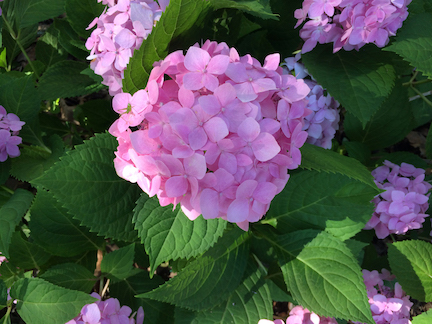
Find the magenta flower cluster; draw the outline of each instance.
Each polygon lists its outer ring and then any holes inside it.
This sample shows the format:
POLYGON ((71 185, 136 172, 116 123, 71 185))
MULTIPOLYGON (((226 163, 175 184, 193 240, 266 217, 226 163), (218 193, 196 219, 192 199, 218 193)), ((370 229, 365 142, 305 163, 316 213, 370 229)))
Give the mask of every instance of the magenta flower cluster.
POLYGON ((288 317, 285 323, 283 320, 279 319, 272 321, 263 319, 258 322, 258 324, 337 324, 337 322, 334 318, 321 316, 318 315, 313 312, 311 312, 306 308, 301 307, 303 306, 295 306, 290 312, 288 317))
POLYGON ((132 55, 134 50, 139 48, 145 38, 146 39, 168 4, 170 0, 159 0, 159 3, 153 0, 97 0, 108 6, 100 16, 94 19, 87 29, 91 29, 97 24, 97 28, 92 32, 85 45, 87 49, 92 51, 88 59, 92 60, 90 66, 95 73, 103 77, 103 84, 109 86, 109 94, 114 95, 121 92, 123 73, 132 55))
POLYGON ((324 88, 315 81, 305 68, 303 64, 299 62, 301 55, 299 52, 295 57, 290 57, 285 59, 285 65, 288 71, 299 79, 303 79, 310 89, 310 91, 306 98, 308 99, 308 103, 307 108, 313 112, 305 117, 305 123, 302 130, 306 131, 308 135, 306 142, 329 150, 332 146, 332 141, 339 126, 340 117, 338 108, 340 105, 333 97, 328 94, 324 88))
POLYGON ((393 233, 396 234, 404 234, 411 229, 419 229, 427 216, 426 212, 429 206, 428 200, 429 196, 428 192, 432 187, 430 184, 424 181, 425 171, 410 164, 404 163, 399 166, 388 161, 385 161, 383 166, 376 168, 372 173, 378 188, 386 191, 376 196, 372 201, 375 205, 375 209, 372 217, 365 226, 365 229, 374 229, 378 238, 382 239, 393 233))
MULTIPOLYGON (((395 278, 396 277, 387 270, 383 268, 381 273, 375 270, 371 271, 366 270, 362 270, 364 282, 366 286, 370 306, 373 318, 377 324, 411 324, 410 317, 410 310, 413 304, 409 299, 398 282, 394 282, 395 278), (385 284, 384 281, 394 284, 394 288, 390 288, 389 284, 385 284)), ((361 324, 357 322, 356 324, 361 324)))
POLYGON ((182 51, 176 51, 154 65, 146 88, 138 91, 132 96, 125 93, 117 94, 113 100, 113 108, 122 116, 110 127, 110 133, 117 137, 119 144, 114 163, 119 176, 137 184, 150 196, 157 195, 162 206, 180 203, 183 211, 191 220, 202 214, 205 219, 220 217, 236 224, 246 230, 250 222, 257 222, 268 209, 271 201, 284 187, 289 177, 287 170, 297 168, 301 160, 300 148, 307 138, 307 132, 303 131, 304 117, 310 113, 305 98, 311 89, 303 82, 290 75, 284 75, 281 67, 279 54, 268 55, 263 66, 249 55, 240 57, 237 51, 223 43, 206 41, 201 47, 197 44, 188 49, 185 56, 182 51))
POLYGON ((298 21, 295 27, 299 27, 306 19, 306 22, 300 31, 300 36, 305 42, 302 48, 302 54, 310 51, 318 44, 333 43, 333 51, 336 52, 343 48, 346 50, 358 49, 368 43, 373 43, 379 47, 384 47, 388 42, 390 36, 394 36, 408 15, 407 6, 412 0, 304 0, 301 9, 297 9, 294 14, 295 17, 298 21))
MULTIPOLYGON (((389 270, 383 269, 381 273, 375 270, 371 271, 366 270, 362 270, 364 282, 367 290, 367 294, 373 318, 376 324, 411 324, 410 317, 410 310, 413 304, 403 290, 399 283, 394 282, 395 276, 390 274, 389 270), (383 283, 387 280, 387 284, 383 283), (394 285, 394 288, 389 287, 394 285)), ((301 306, 295 306, 290 312, 286 322, 279 319, 273 321, 262 319, 257 324, 338 324, 335 318, 320 316, 301 306)), ((356 324, 363 324, 359 322, 353 322, 356 324)))
POLYGON ((5 162, 8 156, 12 158, 20 156, 18 145, 22 143, 22 137, 17 136, 22 127, 26 123, 19 120, 18 116, 12 113, 7 113, 4 107, 0 105, 0 162, 5 162))
POLYGON ((131 315, 132 311, 130 307, 126 306, 120 307, 119 301, 115 298, 110 298, 104 301, 102 301, 100 296, 96 293, 92 293, 91 296, 99 299, 94 303, 85 305, 78 316, 66 323, 67 324, 138 324, 142 324, 144 319, 144 312, 141 306, 135 315, 135 313, 131 315), (134 317, 136 314, 136 322, 134 317))

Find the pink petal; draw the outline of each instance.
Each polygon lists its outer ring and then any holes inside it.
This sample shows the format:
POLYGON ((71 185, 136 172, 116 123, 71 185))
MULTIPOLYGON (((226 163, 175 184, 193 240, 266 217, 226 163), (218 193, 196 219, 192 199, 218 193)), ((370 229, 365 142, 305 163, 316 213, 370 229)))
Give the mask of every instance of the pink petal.
POLYGON ((180 197, 187 193, 188 186, 188 182, 184 176, 175 176, 168 179, 165 184, 165 191, 168 197, 180 197))
POLYGON ((224 120, 218 117, 213 117, 215 118, 212 118, 204 124, 204 128, 208 136, 210 141, 215 142, 217 142, 228 136, 229 133, 228 128, 224 120))
POLYGON ((206 133, 202 127, 197 127, 190 132, 188 138, 190 146, 193 150, 198 150, 202 148, 207 142, 208 138, 206 133))
POLYGON ((239 136, 244 140, 247 142, 251 142, 255 140, 258 136, 260 133, 260 127, 258 123, 255 119, 251 117, 247 117, 239 126, 237 131, 239 136))
POLYGON ((216 218, 219 214, 219 196, 217 192, 211 189, 206 188, 202 192, 200 198, 200 205, 202 214, 204 219, 211 219, 216 218))
POLYGON ((101 318, 101 314, 99 308, 97 304, 93 303, 94 304, 89 304, 84 307, 82 311, 82 317, 84 321, 90 324, 97 324, 101 318))
POLYGON ((227 213, 227 219, 229 222, 233 222, 237 223, 242 222, 246 220, 249 214, 249 200, 245 198, 241 198, 243 199, 236 199, 229 205, 227 213))
POLYGON ((274 137, 268 133, 261 133, 253 142, 251 146, 255 156, 259 161, 264 162, 269 160, 276 156, 280 151, 281 149, 274 137))
POLYGON ((217 55, 212 58, 211 59, 209 63, 208 62, 207 70, 209 73, 218 75, 223 74, 226 70, 230 61, 229 56, 225 55, 217 55))
POLYGON ((205 86, 204 85, 203 78, 204 74, 200 72, 189 72, 184 75, 183 80, 183 85, 186 89, 191 90, 198 90, 205 86))
MULTIPOLYGON (((205 96, 202 96, 197 100, 204 111, 211 115, 215 115, 220 112, 221 108, 221 107, 217 98, 213 95, 209 95, 205 96)), ((216 90, 220 88, 220 87, 216 89, 216 90)))
POLYGON ((188 175, 196 177, 198 179, 202 179, 204 176, 207 170, 206 162, 205 161, 205 157, 200 154, 196 153, 191 156, 192 157, 185 158, 183 163, 185 170, 185 171, 188 175))
POLYGON ((194 72, 198 71, 203 72, 205 69, 211 58, 208 52, 200 48, 193 46, 188 49, 188 50, 185 56, 184 63, 184 65, 188 71, 194 72))

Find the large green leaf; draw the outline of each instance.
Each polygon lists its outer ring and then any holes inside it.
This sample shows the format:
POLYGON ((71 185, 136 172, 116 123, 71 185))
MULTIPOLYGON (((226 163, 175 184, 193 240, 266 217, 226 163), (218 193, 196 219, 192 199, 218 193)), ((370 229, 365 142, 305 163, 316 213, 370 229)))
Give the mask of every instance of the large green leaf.
POLYGON ((393 87, 396 76, 395 70, 391 64, 387 63, 389 60, 387 56, 374 46, 366 46, 360 51, 346 51, 342 50, 336 53, 332 53, 331 46, 319 46, 311 52, 303 55, 302 59, 310 74, 345 108, 359 119, 364 127, 387 97, 390 93, 393 87))
POLYGON ((271 204, 264 222, 276 223, 276 228, 282 233, 293 232, 298 230, 312 228, 325 230, 342 240, 352 237, 362 229, 370 218, 373 212, 373 205, 369 203, 377 193, 372 187, 339 174, 322 173, 315 171, 303 171, 292 176, 283 191, 275 197, 271 204))
POLYGON ((10 260, 18 267, 22 269, 35 269, 40 270, 43 265, 48 261, 51 255, 42 248, 35 243, 29 241, 18 231, 13 234, 9 251, 10 255, 10 260))
POLYGON ((110 285, 110 295, 118 299, 122 305, 127 305, 136 311, 141 305, 145 312, 144 324, 163 323, 171 321, 173 323, 174 315, 174 307, 168 304, 143 298, 135 298, 134 296, 147 292, 156 288, 165 282, 161 278, 157 276, 150 280, 148 271, 140 271, 140 272, 132 276, 110 285))
POLYGON ((117 142, 109 133, 97 135, 82 145, 77 146, 74 150, 69 152, 65 156, 43 175, 31 183, 48 189, 67 210, 84 225, 103 236, 121 240, 132 241, 137 238, 137 232, 133 229, 132 218, 132 211, 139 196, 139 186, 133 185, 118 177, 113 166, 113 160, 117 142))
POLYGON ((95 284, 98 279, 94 275, 94 274, 84 267, 78 264, 72 263, 64 263, 52 267, 42 274, 41 278, 58 286, 63 287, 68 289, 81 291, 86 293, 90 293, 92 288, 95 284))
POLYGON ((432 310, 428 310, 427 312, 421 314, 414 317, 413 316, 412 323, 413 324, 428 324, 432 322, 432 310))
POLYGON ((386 50, 395 52, 400 55, 414 67, 428 77, 432 77, 432 64, 431 60, 432 52, 432 12, 423 12, 416 15, 406 21, 401 29, 397 34, 396 41, 386 48, 384 49, 386 50))
POLYGON ((264 19, 277 19, 277 15, 272 13, 269 0, 210 0, 210 2, 215 9, 230 8, 236 9, 244 11, 248 13, 264 19))
POLYGON ((2 280, 0 280, 0 309, 3 309, 1 308, 6 307, 8 294, 7 292, 7 288, 5 282, 2 280))
POLYGON ((35 144, 41 144, 39 130, 39 126, 36 122, 40 107, 40 96, 36 89, 31 75, 25 75, 23 72, 20 77, 11 79, 5 74, 0 75, 0 79, 5 79, 6 83, 0 80, 0 101, 7 111, 7 112, 16 114, 20 119, 26 123, 20 133, 23 140, 35 144))
POLYGON ((58 62, 67 58, 67 54, 65 50, 60 46, 58 39, 58 32, 52 25, 45 31, 44 35, 40 38, 38 40, 35 51, 36 51, 36 59, 44 63, 47 68, 54 64, 58 62))
POLYGON ((235 229, 225 234, 222 239, 202 256, 191 262, 174 277, 165 284, 150 292, 138 295, 139 298, 148 298, 159 301, 166 302, 182 307, 198 311, 212 308, 228 298, 240 283, 247 264, 247 260, 249 253, 247 234, 239 229, 235 229))
POLYGON ((121 248, 105 255, 101 263, 101 271, 105 274, 110 278, 116 280, 121 280, 126 278, 130 276, 135 268, 133 268, 134 255, 135 251, 135 247, 134 243, 129 245, 121 248))
POLYGON ((414 127, 414 117, 409 105, 407 92, 400 82, 397 82, 390 95, 384 102, 364 128, 360 120, 356 118, 352 113, 345 114, 344 129, 347 135, 350 140, 364 143, 372 150, 384 148, 392 145, 402 140, 414 127))
POLYGON ((67 289, 60 287, 38 278, 24 278, 16 282, 11 289, 10 294, 12 298, 17 300, 17 312, 26 323, 39 324, 54 324, 65 323, 78 315, 82 307, 86 304, 92 303, 97 300, 86 293, 67 289))
MULTIPOLYGON (((7 160, 1 163, 0 164, 0 184, 4 184, 9 177, 11 166, 11 159, 7 159, 7 160)), ((1 203, 0 201, 0 205, 1 207, 1 203)))
POLYGON ((21 189, 17 189, 9 201, 0 208, 0 250, 4 256, 9 257, 9 247, 11 239, 16 227, 29 208, 34 197, 32 193, 28 191, 21 189))
POLYGON ((64 19, 59 19, 55 18, 52 26, 56 30, 56 34, 58 38, 59 43, 65 50, 76 58, 83 60, 85 60, 89 53, 85 47, 84 42, 80 40, 79 36, 71 26, 68 20, 64 19))
POLYGON ((26 146, 20 149, 21 154, 19 157, 12 159, 11 175, 20 180, 30 182, 34 179, 40 176, 54 164, 63 155, 65 150, 63 140, 58 135, 54 135, 47 140, 47 147, 51 150, 51 154, 40 147, 36 146, 26 146))
POLYGON ((357 321, 370 324, 374 323, 371 313, 360 267, 350 250, 343 242, 327 233, 310 230, 304 230, 268 239, 272 241, 279 254, 279 261, 288 289, 292 295, 301 305, 322 316, 335 317, 343 319, 357 321))
POLYGON ((65 6, 67 17, 73 29, 81 36, 86 38, 90 35, 90 31, 86 31, 86 29, 91 22, 102 13, 105 7, 102 3, 91 0, 65 0, 66 4, 65 6))
POLYGON ((49 100, 53 100, 62 97, 70 97, 87 94, 98 91, 104 87, 103 85, 95 83, 95 81, 89 76, 81 73, 89 66, 87 64, 76 61, 66 60, 68 61, 60 61, 48 68, 40 79, 39 86, 39 91, 42 99, 49 100))
POLYGON ((378 190, 373 180, 373 178, 369 170, 357 160, 350 158, 329 150, 326 150, 320 147, 309 144, 305 144, 301 149, 302 159, 300 167, 304 169, 328 172, 341 174, 364 183, 378 190))
POLYGON ((138 231, 141 241, 144 245, 147 253, 150 257, 151 274, 155 270, 158 265, 165 261, 183 258, 189 259, 197 256, 206 251, 215 244, 219 237, 222 235, 227 223, 225 220, 219 219, 204 220, 201 216, 192 221, 182 212, 179 205, 173 212, 171 204, 162 208, 156 198, 149 199, 145 193, 141 197, 138 201, 134 217, 135 227, 138 231))
POLYGON ((209 311, 196 312, 192 312, 179 308, 176 309, 175 324, 198 324, 202 323, 211 324, 224 323, 243 324, 256 323, 263 318, 272 319, 273 311, 271 298, 269 289, 264 279, 264 274, 254 262, 249 261, 242 283, 237 288, 229 297, 227 300, 209 311))
POLYGON ((396 275, 398 281, 406 293, 418 300, 427 302, 432 301, 432 246, 427 242, 416 240, 406 241, 396 242, 390 245, 388 253, 392 273, 396 275))
POLYGON ((162 59, 168 54, 168 47, 171 40, 182 33, 186 31, 193 26, 195 22, 209 6, 207 1, 201 0, 171 0, 169 5, 159 21, 153 29, 151 33, 141 46, 140 49, 135 51, 124 73, 123 86, 123 91, 133 93, 141 89, 145 88, 148 78, 153 67, 153 63, 162 59))
POLYGON ((31 25, 60 15, 64 13, 65 0, 19 0, 21 1, 16 1, 17 3, 15 7, 16 15, 21 18, 19 26, 20 29, 31 25))
POLYGON ((104 244, 103 238, 99 237, 94 233, 90 233, 88 229, 80 225, 80 222, 72 217, 50 193, 42 189, 37 192, 35 201, 31 209, 31 219, 29 223, 32 239, 46 250, 55 255, 66 257, 77 255, 90 250, 97 250, 102 248, 104 244))

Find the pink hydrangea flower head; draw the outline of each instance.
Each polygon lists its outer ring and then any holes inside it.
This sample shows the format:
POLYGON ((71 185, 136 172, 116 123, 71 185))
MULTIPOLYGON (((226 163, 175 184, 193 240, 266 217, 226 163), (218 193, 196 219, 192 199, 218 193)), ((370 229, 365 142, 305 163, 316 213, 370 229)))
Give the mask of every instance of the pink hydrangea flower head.
POLYGON ((130 324, 142 324, 144 319, 144 313, 142 307, 135 313, 131 315, 132 311, 129 306, 120 306, 119 301, 115 298, 110 298, 104 301, 102 301, 100 296, 96 293, 92 293, 91 296, 99 299, 94 303, 85 305, 78 316, 66 323, 67 324, 79 324, 83 323, 90 324, 130 324), (136 321, 135 317, 136 314, 136 321))
POLYGON ((387 45, 390 36, 394 36, 408 15, 407 6, 410 2, 406 0, 305 0, 302 5, 302 9, 297 9, 293 14, 298 21, 295 27, 296 28, 306 21, 300 32, 300 36, 305 42, 302 49, 302 54, 311 51, 317 44, 330 43, 334 44, 334 52, 339 51, 342 47, 346 50, 358 49, 368 43, 373 43, 379 47, 383 47, 387 45))
POLYGON ((374 229, 378 238, 382 239, 386 237, 390 234, 398 234, 402 235, 411 229, 419 229, 427 216, 426 212, 429 206, 428 200, 430 195, 428 192, 432 187, 430 184, 424 181, 425 172, 424 170, 405 163, 400 166, 394 164, 386 160, 383 165, 371 172, 379 189, 386 190, 375 197, 372 201, 375 205, 375 209, 371 219, 366 224, 365 229, 374 229))
POLYGON ((279 66, 280 58, 278 54, 268 55, 263 66, 249 55, 240 57, 235 49, 229 47, 224 43, 206 41, 202 46, 196 44, 188 49, 185 55, 180 51, 172 53, 163 60, 154 64, 147 87, 132 95, 121 93, 113 98, 113 108, 121 117, 111 126, 110 133, 116 136, 119 144, 114 162, 119 176, 140 186, 142 190, 151 196, 156 195, 161 205, 179 204, 186 215, 192 220, 202 214, 205 219, 222 218, 235 223, 247 231, 249 223, 258 221, 267 211, 274 196, 282 190, 288 180, 288 170, 297 168, 301 161, 300 148, 306 140, 307 132, 302 129, 309 112, 306 97, 310 90, 303 80, 288 77, 279 66))
POLYGON ((313 312, 311 312, 306 308, 301 307, 303 306, 295 306, 290 312, 285 324, 337 324, 337 321, 333 318, 326 317, 317 315, 313 312))
POLYGON ((108 86, 110 95, 114 95, 121 92, 123 73, 131 57, 134 50, 139 48, 142 43, 148 36, 168 4, 170 0, 165 0, 157 2, 153 0, 97 0, 107 6, 107 9, 89 25, 88 29, 96 27, 87 40, 85 46, 91 52, 87 59, 91 60, 90 67, 99 75, 103 77, 103 84, 108 86))
MULTIPOLYGON (((308 99, 307 108, 313 112, 306 116, 305 117, 305 122, 302 128, 302 130, 307 132, 308 136, 306 142, 315 145, 328 149, 330 149, 332 145, 332 140, 334 137, 336 132, 339 128, 340 115, 339 114, 339 103, 332 97, 318 84, 308 72, 302 63, 300 63, 301 54, 299 53, 294 57, 286 58, 283 65, 286 70, 285 71, 297 79, 304 79, 307 86, 308 93, 306 98, 308 99)), ((296 112, 292 109, 296 105, 291 105, 291 114, 296 112)))
POLYGON ((0 106, 0 162, 4 162, 9 157, 13 158, 20 156, 20 153, 18 145, 22 143, 22 137, 17 136, 22 127, 26 123, 19 120, 18 116, 12 113, 8 113, 3 106, 0 106))
MULTIPOLYGON (((375 270, 371 271, 366 270, 362 270, 364 282, 367 290, 372 316, 377 324, 401 324, 399 323, 411 324, 410 317, 410 310, 413 303, 409 301, 409 296, 404 293, 399 283, 395 282, 395 276, 391 275, 389 271, 383 268, 381 273, 375 270)), ((355 324, 361 324, 363 323, 355 322, 355 324)))

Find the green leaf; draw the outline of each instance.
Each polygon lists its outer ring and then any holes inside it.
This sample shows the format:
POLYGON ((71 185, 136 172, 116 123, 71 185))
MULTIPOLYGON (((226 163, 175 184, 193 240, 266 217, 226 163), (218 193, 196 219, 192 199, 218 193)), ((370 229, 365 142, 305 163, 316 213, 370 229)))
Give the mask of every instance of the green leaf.
POLYGON ((362 230, 373 213, 373 206, 370 202, 378 192, 372 187, 339 174, 320 173, 316 171, 304 171, 292 175, 283 191, 275 197, 271 204, 264 223, 276 223, 276 228, 282 233, 293 232, 299 230, 311 228, 324 230, 341 239, 346 240, 362 230))
POLYGON ((83 104, 76 107, 74 111, 74 117, 79 121, 81 125, 94 132, 103 132, 107 130, 111 125, 118 117, 119 115, 113 111, 112 105, 110 100, 100 99, 87 101, 83 104))
POLYGON ((67 55, 66 51, 60 46, 58 39, 58 31, 51 25, 45 32, 43 36, 39 38, 36 47, 36 58, 40 61, 45 64, 46 67, 49 67, 58 62, 66 59, 67 55))
POLYGON ((215 9, 230 8, 241 10, 253 15, 259 17, 263 19, 273 19, 277 20, 277 15, 271 11, 270 2, 269 0, 210 0, 210 2, 215 9))
POLYGON ((360 142, 366 144, 372 151, 390 146, 402 140, 414 127, 414 117, 409 105, 407 92, 400 82, 397 82, 390 95, 364 127, 359 119, 356 118, 353 114, 349 113, 345 115, 344 128, 347 136, 350 140, 360 142))
POLYGON ((151 274, 155 270, 158 265, 165 261, 183 258, 189 259, 198 256, 212 247, 223 233, 227 223, 224 219, 216 219, 206 220, 201 216, 192 221, 182 212, 179 205, 173 212, 171 205, 163 207, 160 206, 156 197, 150 200, 146 194, 142 194, 137 203, 134 217, 135 227, 138 231, 141 241, 144 245, 147 253, 150 257, 151 274))
POLYGON ((94 17, 99 17, 103 11, 105 7, 103 4, 92 0, 66 0, 65 10, 66 8, 66 14, 72 28, 81 36, 86 38, 90 36, 90 31, 86 31, 86 29, 91 22, 96 18, 94 17))
POLYGON ((72 217, 50 193, 42 189, 37 192, 35 201, 31 209, 31 219, 29 223, 32 239, 46 250, 54 255, 66 257, 71 256, 78 255, 90 250, 97 250, 102 248, 104 244, 103 238, 99 237, 94 233, 90 233, 88 229, 80 225, 80 222, 72 217))
POLYGON ((105 274, 107 274, 109 278, 116 280, 120 279, 121 280, 129 277, 134 269, 133 267, 135 248, 135 244, 131 244, 127 246, 114 251, 105 255, 101 263, 101 271, 105 274))
POLYGON ((51 191, 55 198, 77 219, 84 225, 89 227, 91 231, 97 232, 99 235, 119 240, 132 241, 137 238, 137 232, 133 230, 132 217, 132 211, 141 191, 138 186, 132 184, 118 177, 113 166, 113 160, 117 142, 109 133, 97 135, 82 145, 76 146, 75 150, 68 152, 65 156, 43 175, 31 182, 35 185, 41 186, 51 191))
POLYGON ((13 195, 5 205, 0 208, 0 250, 5 257, 9 258, 9 247, 11 239, 16 227, 29 208, 34 197, 32 193, 28 191, 21 189, 17 189, 13 195))
POLYGON ((301 149, 302 159, 300 167, 304 169, 322 171, 330 173, 338 173, 371 186, 377 190, 375 183, 373 182, 373 178, 369 170, 358 161, 354 159, 344 156, 329 150, 309 144, 305 144, 301 149))
POLYGON ((389 59, 382 51, 374 46, 366 46, 360 51, 346 51, 342 50, 336 53, 332 53, 331 46, 319 46, 311 52, 303 55, 302 59, 309 72, 317 81, 321 85, 345 108, 351 113, 359 119, 364 127, 385 100, 392 90, 396 76, 395 71, 392 65, 388 63, 389 59))
POLYGON ((240 283, 246 267, 249 250, 247 234, 239 229, 235 229, 225 234, 221 240, 212 248, 200 257, 190 263, 180 272, 176 276, 160 287, 150 292, 138 295, 137 298, 148 298, 172 304, 193 310, 203 310, 211 308, 225 300, 237 287, 240 283))
MULTIPOLYGON (((6 161, 0 163, 0 185, 5 183, 9 177, 9 175, 11 167, 11 159, 7 159, 6 161)), ((1 207, 1 203, 0 205, 1 207)))
POLYGON ((168 47, 171 40, 192 27, 197 19, 200 17, 209 6, 207 1, 201 0, 171 0, 169 5, 159 21, 153 29, 151 33, 141 46, 139 50, 135 50, 124 73, 123 88, 124 92, 134 93, 140 89, 144 89, 147 83, 148 78, 153 67, 153 63, 162 59, 168 54, 168 47))
POLYGON ((391 269, 393 274, 395 274, 404 291, 413 298, 427 302, 432 301, 432 246, 427 242, 416 240, 406 241, 396 242, 390 245, 388 252, 391 269))
POLYGON ((4 307, 6 307, 8 294, 7 292, 7 288, 5 282, 2 280, 0 280, 0 309, 4 307))
POLYGON ((5 73, 0 76, 0 101, 7 111, 7 112, 16 114, 22 121, 26 122, 19 134, 23 139, 23 141, 43 146, 44 145, 40 136, 39 126, 37 117, 40 109, 40 96, 36 89, 31 75, 20 75, 20 77, 10 79, 5 73))
POLYGON ((64 13, 64 8, 65 0, 19 0, 15 8, 17 16, 21 17, 21 21, 19 25, 19 29, 24 28, 36 23, 58 16, 64 13))
MULTIPOLYGON (((19 30, 13 31, 11 32, 15 33, 15 38, 12 37, 9 28, 3 28, 2 32, 2 36, 3 44, 7 50, 6 54, 9 65, 12 65, 12 61, 17 55, 21 53, 21 50, 18 44, 21 44, 22 48, 27 48, 36 40, 38 28, 38 24, 34 24, 30 26, 19 30)), ((3 15, 5 15, 6 10, 3 10, 3 15)), ((15 2, 19 1, 11 0, 15 2)))
POLYGON ((22 269, 18 269, 13 263, 9 262, 2 262, 0 269, 1 280, 5 283, 8 288, 12 286, 13 283, 19 279, 24 277, 24 270, 22 269))
POLYGON ((79 41, 79 36, 71 26, 67 20, 63 19, 54 19, 53 28, 55 29, 58 36, 58 41, 63 48, 70 54, 75 57, 81 60, 85 60, 88 55, 88 52, 83 43, 85 42, 79 41))
POLYGON ((432 310, 428 310, 427 312, 421 314, 414 317, 413 318, 411 322, 413 323, 411 324, 428 324, 432 322, 432 310))
POLYGON ((36 269, 40 270, 43 265, 48 261, 51 255, 46 252, 43 248, 39 246, 35 243, 30 242, 22 237, 21 232, 15 232, 12 237, 11 242, 9 253, 10 253, 9 259, 13 263, 18 267, 24 269, 36 269))
POLYGON ((333 317, 373 324, 373 321, 360 267, 349 249, 338 239, 327 233, 310 230, 304 230, 280 236, 274 239, 270 238, 279 251, 279 261, 288 289, 296 300, 304 307, 322 316, 333 317))
POLYGON ((1 51, 0 56, 0 67, 5 68, 6 70, 7 66, 6 53, 6 48, 5 48, 1 51))
POLYGON ((431 126, 428 131, 428 132, 426 140, 426 156, 428 159, 432 159, 432 130, 431 126))
POLYGON ((397 40, 383 50, 392 51, 400 55, 414 67, 428 77, 432 77, 432 63, 430 59, 432 55, 432 12, 424 12, 412 16, 411 18, 404 22, 403 27, 398 32, 396 38, 397 40))
POLYGON ((176 309, 175 324, 197 324, 201 323, 212 324, 222 323, 245 324, 256 323, 262 318, 273 319, 273 314, 272 301, 269 289, 264 279, 264 274, 254 262, 249 261, 242 283, 237 288, 229 297, 227 300, 209 311, 196 312, 192 312, 179 308, 176 309))
POLYGON ((67 289, 57 286, 38 278, 24 278, 16 282, 11 289, 10 294, 13 299, 17 299, 17 312, 26 323, 39 324, 52 324, 65 323, 78 315, 82 307, 86 304, 92 303, 97 300, 86 293, 67 289))
POLYGON ((350 141, 346 141, 342 143, 345 147, 349 156, 359 161, 363 164, 366 165, 370 162, 371 152, 369 148, 366 144, 360 142, 350 141))
POLYGON ((47 170, 63 155, 65 150, 63 141, 57 134, 48 139, 47 145, 51 150, 51 155, 45 150, 38 146, 25 146, 20 150, 21 154, 19 157, 12 159, 11 175, 20 180, 30 182, 34 179, 41 176, 47 170))
POLYGON ((174 316, 174 307, 168 304, 152 300, 141 298, 135 298, 134 296, 147 292, 156 288, 165 282, 160 277, 156 276, 152 279, 149 278, 149 273, 146 271, 140 271, 139 273, 115 283, 110 284, 110 295, 118 299, 122 305, 127 305, 133 309, 131 310, 136 310, 141 306, 145 311, 144 324, 162 323, 170 321, 173 322, 174 316))
POLYGON ((86 293, 90 293, 92 288, 96 284, 97 278, 89 270, 82 266, 78 264, 72 263, 64 263, 52 267, 42 274, 41 278, 58 286, 63 287, 68 289, 81 291, 86 293))
POLYGON ((39 80, 39 91, 42 99, 49 100, 53 100, 62 97, 71 97, 88 94, 99 90, 103 88, 103 85, 95 83, 95 81, 87 75, 80 73, 84 70, 87 69, 88 65, 81 62, 67 60, 69 61, 60 61, 48 68, 39 80))

